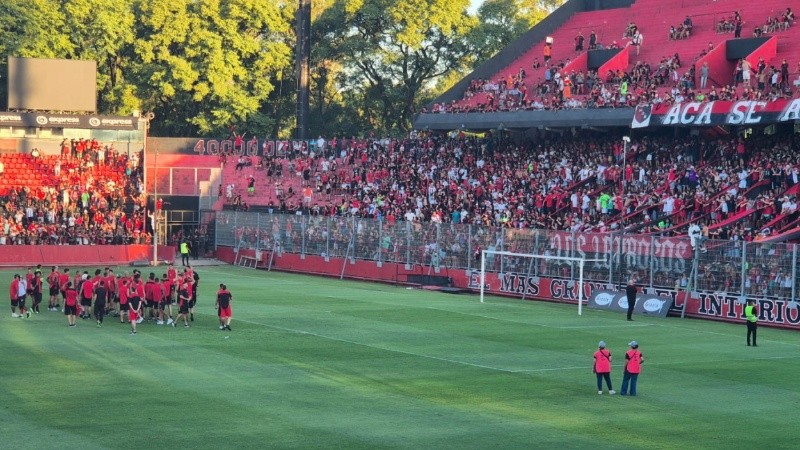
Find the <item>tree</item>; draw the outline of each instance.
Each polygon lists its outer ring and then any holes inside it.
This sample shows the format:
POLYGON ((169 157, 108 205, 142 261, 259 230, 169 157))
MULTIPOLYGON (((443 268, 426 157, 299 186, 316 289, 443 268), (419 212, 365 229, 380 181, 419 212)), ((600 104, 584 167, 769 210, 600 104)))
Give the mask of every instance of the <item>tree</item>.
POLYGON ((477 14, 480 24, 470 32, 469 41, 474 54, 473 68, 487 60, 515 39, 537 24, 566 0, 486 0, 479 8, 477 14))
MULTIPOLYGON (((5 0, 0 3, 0 74, 6 75, 7 71, 7 56, 19 57, 62 58, 69 52, 73 50, 74 46, 65 32, 64 19, 63 15, 59 10, 58 4, 50 0, 5 0)), ((0 86, 0 104, 7 105, 7 86, 4 81, 0 86)))
POLYGON ((468 59, 469 50, 466 39, 467 34, 476 24, 475 18, 467 14, 469 0, 339 0, 321 15, 315 26, 316 57, 339 62, 343 70, 339 73, 340 89, 358 93, 362 118, 371 126, 380 131, 405 131, 409 129, 418 105, 420 93, 437 79, 468 59))
POLYGON ((271 119, 261 112, 263 103, 274 89, 273 81, 278 74, 291 64, 291 49, 288 45, 292 10, 287 4, 254 0, 178 0, 162 1, 138 0, 134 8, 138 18, 134 51, 138 92, 144 107, 156 111, 154 131, 180 135, 223 133, 231 126, 264 130, 271 126, 271 119))
POLYGON ((128 114, 141 108, 139 99, 135 95, 136 87, 125 80, 124 67, 129 66, 125 52, 133 43, 135 17, 130 3, 113 0, 59 0, 64 20, 65 32, 73 44, 64 56, 70 59, 93 60, 97 62, 98 110, 105 113, 128 114))

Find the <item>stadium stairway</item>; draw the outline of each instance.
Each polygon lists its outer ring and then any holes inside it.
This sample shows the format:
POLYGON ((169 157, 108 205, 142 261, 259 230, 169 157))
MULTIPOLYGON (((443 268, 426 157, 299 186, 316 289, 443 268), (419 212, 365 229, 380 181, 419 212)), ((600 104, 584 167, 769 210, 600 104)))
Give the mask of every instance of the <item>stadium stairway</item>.
MULTIPOLYGON (((282 166, 282 175, 268 176, 268 172, 255 166, 249 166, 236 171, 236 164, 228 163, 222 170, 222 178, 223 194, 214 205, 214 209, 221 210, 227 202, 225 196, 226 186, 234 184, 233 194, 241 196, 242 201, 253 207, 279 206, 282 198, 286 200, 287 205, 294 205, 301 206, 303 201, 303 177, 289 169, 290 163, 288 159, 275 159, 274 163, 282 166), (255 179, 255 192, 253 196, 248 195, 247 188, 248 178, 251 174, 255 179)), ((333 189, 330 197, 322 193, 316 191, 316 182, 312 175, 309 184, 313 190, 311 205, 317 204, 321 207, 340 204, 344 198, 338 186, 333 189)), ((353 169, 337 159, 339 166, 337 172, 342 176, 353 169)))

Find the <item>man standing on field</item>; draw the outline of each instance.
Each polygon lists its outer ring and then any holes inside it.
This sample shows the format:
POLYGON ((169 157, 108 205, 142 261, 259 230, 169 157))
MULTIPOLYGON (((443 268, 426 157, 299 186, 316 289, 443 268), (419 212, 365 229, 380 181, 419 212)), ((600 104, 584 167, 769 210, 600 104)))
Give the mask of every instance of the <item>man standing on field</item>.
POLYGON ((10 300, 11 304, 12 318, 16 318, 21 317, 16 311, 19 304, 18 293, 20 278, 18 274, 15 274, 9 288, 9 292, 10 300))
POLYGON ((627 320, 632 322, 632 315, 635 307, 637 294, 636 279, 633 277, 631 277, 626 287, 627 307, 627 320))
POLYGON ((43 283, 41 275, 41 271, 37 269, 31 282, 29 289, 31 293, 32 299, 32 309, 35 314, 39 314, 39 306, 42 300, 42 287, 43 283))
POLYGON ((218 310, 220 325, 220 330, 224 330, 231 331, 230 322, 231 322, 232 314, 230 302, 232 301, 232 294, 227 289, 226 284, 220 284, 220 288, 217 294, 217 300, 216 305, 218 310))
POLYGON ((26 306, 26 300, 28 293, 27 284, 26 279, 22 278, 18 275, 14 275, 18 280, 17 291, 18 301, 19 317, 30 317, 30 310, 26 306))
POLYGON ((184 281, 180 286, 178 292, 178 306, 179 310, 178 315, 172 325, 175 328, 177 321, 183 318, 184 326, 186 328, 190 327, 188 321, 189 307, 189 303, 191 299, 190 288, 188 281, 184 281))
POLYGON ((64 304, 64 313, 67 317, 69 327, 76 327, 76 317, 78 298, 78 294, 70 281, 68 281, 64 286, 63 292, 64 304))
POLYGON ((51 311, 58 311, 58 299, 60 291, 60 273, 57 266, 52 266, 51 273, 47 276, 47 281, 49 288, 49 300, 48 309, 51 311))
POLYGON ((144 297, 143 290, 144 289, 140 278, 140 274, 136 273, 133 278, 128 287, 128 297, 127 299, 129 307, 128 313, 131 326, 131 335, 135 335, 137 331, 137 323, 141 318, 143 298, 144 297))
POLYGON ((97 322, 97 326, 98 328, 102 327, 103 320, 106 310, 106 303, 108 295, 108 291, 106 287, 106 282, 104 278, 97 281, 97 285, 94 290, 94 315, 97 322))
POLYGON ((625 355, 625 364, 621 391, 621 395, 626 396, 629 391, 631 396, 637 396, 637 386, 638 376, 641 370, 641 365, 644 361, 642 354, 638 349, 638 343, 634 340, 629 343, 630 350, 627 351, 625 355))
POLYGON ((747 346, 751 346, 751 336, 752 338, 752 346, 757 346, 756 338, 757 334, 758 309, 755 305, 753 299, 748 299, 744 308, 744 313, 746 321, 747 329, 747 346))

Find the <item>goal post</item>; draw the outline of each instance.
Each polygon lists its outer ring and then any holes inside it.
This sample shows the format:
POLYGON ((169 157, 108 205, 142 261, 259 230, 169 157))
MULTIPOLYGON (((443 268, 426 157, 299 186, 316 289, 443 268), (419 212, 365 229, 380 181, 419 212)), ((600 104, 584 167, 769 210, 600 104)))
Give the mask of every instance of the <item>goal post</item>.
MULTIPOLYGON (((530 262, 527 266, 526 278, 530 278, 534 262, 537 260, 562 261, 578 265, 578 315, 582 315, 584 276, 584 271, 586 263, 601 262, 607 262, 607 259, 597 259, 533 254, 494 250, 481 250, 480 277, 480 303, 484 302, 486 282, 486 265, 487 255, 503 257, 508 257, 529 258, 530 262)), ((522 298, 524 299, 528 289, 523 289, 523 293, 522 298)))

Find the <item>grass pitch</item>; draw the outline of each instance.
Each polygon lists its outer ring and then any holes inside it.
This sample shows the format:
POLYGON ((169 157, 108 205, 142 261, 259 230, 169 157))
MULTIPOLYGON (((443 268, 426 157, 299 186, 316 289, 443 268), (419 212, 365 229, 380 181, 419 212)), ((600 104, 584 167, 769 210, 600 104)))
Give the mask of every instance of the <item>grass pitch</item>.
MULTIPOLYGON (((799 435, 795 417, 800 401, 800 333, 760 328, 758 348, 745 347, 745 326, 693 320, 640 318, 629 324, 621 314, 586 309, 580 318, 576 306, 491 297, 482 305, 476 296, 458 296, 383 285, 225 267, 202 267, 198 311, 190 329, 142 324, 136 337, 113 317, 99 330, 88 319, 69 330, 63 314, 46 311, 30 319, 12 319, 7 308, 0 319, 0 448, 17 448, 441 448, 795 448, 799 435), (637 398, 597 395, 591 357, 600 339, 607 341, 614 358, 612 378, 617 391, 621 381, 623 356, 629 341, 636 338, 646 359, 637 398), (232 332, 219 331, 213 306, 215 288, 224 281, 234 295, 232 332)), ((13 272, 4 271, 0 277, 9 281, 13 272)))

